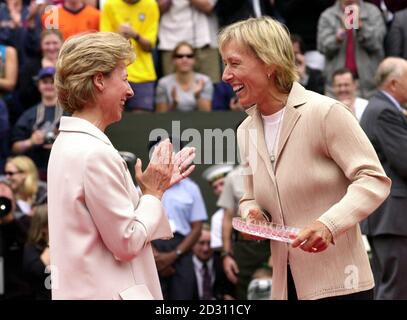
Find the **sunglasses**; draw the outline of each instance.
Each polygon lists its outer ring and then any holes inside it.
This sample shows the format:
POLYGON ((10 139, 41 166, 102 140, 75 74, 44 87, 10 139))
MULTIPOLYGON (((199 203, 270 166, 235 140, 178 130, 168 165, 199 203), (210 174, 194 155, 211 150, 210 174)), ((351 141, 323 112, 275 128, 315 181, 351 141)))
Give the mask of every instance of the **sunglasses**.
POLYGON ((13 171, 15 172, 11 171, 5 171, 5 176, 12 176, 16 174, 22 173, 22 171, 13 171))
POLYGON ((194 54, 190 53, 192 54, 176 54, 173 56, 177 59, 181 59, 185 57, 186 58, 190 59, 194 58, 194 54))

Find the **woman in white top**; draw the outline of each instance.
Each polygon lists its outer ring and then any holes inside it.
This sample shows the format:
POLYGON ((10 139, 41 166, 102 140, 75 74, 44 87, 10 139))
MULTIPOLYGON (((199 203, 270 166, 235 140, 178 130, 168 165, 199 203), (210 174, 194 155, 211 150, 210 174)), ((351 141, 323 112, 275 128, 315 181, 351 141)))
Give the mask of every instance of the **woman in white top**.
POLYGON ((180 42, 175 48, 172 55, 175 72, 164 77, 159 80, 156 90, 156 112, 165 112, 173 110, 186 111, 191 111, 195 110, 204 111, 211 111, 212 105, 213 85, 209 77, 203 74, 194 72, 195 60, 195 55, 194 50, 190 44, 186 42, 180 42))

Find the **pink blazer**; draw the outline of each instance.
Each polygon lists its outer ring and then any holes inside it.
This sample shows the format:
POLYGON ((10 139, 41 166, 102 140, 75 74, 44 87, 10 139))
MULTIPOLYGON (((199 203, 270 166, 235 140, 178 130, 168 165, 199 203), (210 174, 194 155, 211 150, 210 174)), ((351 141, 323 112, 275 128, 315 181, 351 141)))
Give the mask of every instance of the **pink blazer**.
POLYGON ((149 195, 139 196, 125 162, 104 133, 86 120, 73 117, 61 117, 60 132, 52 148, 48 169, 48 200, 50 248, 53 286, 52 291, 52 299, 162 299, 162 295, 150 241, 156 239, 173 237, 170 226, 159 199, 149 195))
POLYGON ((353 115, 345 106, 334 100, 304 89, 299 83, 294 83, 288 98, 279 141, 275 169, 273 169, 265 142, 261 115, 255 106, 248 110, 249 115, 238 129, 238 140, 242 163, 245 168, 245 193, 240 202, 240 214, 246 217, 250 208, 257 207, 263 209, 270 213, 274 222, 281 224, 302 228, 317 220, 323 222, 333 234, 334 244, 323 252, 311 254, 281 242, 271 241, 271 251, 274 271, 272 293, 272 299, 287 299, 287 267, 289 263, 299 299, 315 299, 332 296, 349 294, 370 289, 375 286, 367 254, 364 248, 358 223, 369 215, 385 200, 389 193, 391 182, 386 175, 370 142, 353 115))

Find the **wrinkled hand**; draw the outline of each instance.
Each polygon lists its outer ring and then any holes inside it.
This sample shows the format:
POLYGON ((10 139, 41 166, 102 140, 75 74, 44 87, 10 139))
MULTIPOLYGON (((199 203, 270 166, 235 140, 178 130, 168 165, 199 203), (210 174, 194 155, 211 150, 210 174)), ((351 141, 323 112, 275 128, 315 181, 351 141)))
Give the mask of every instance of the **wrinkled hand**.
POLYGON ((299 234, 292 244, 292 247, 295 248, 299 246, 303 251, 314 253, 321 252, 327 249, 330 243, 332 243, 333 237, 329 229, 322 223, 318 221, 315 221, 309 226, 301 230, 299 234))
POLYGON ((170 184, 173 173, 174 165, 174 156, 172 152, 172 145, 168 138, 157 145, 153 152, 151 160, 145 171, 142 173, 142 163, 140 159, 137 159, 135 166, 135 174, 136 180, 143 194, 149 194, 155 196, 160 199, 165 191, 171 186, 170 184))
POLYGON ((172 175, 170 183, 170 187, 187 177, 192 173, 195 168, 195 165, 191 165, 196 155, 194 147, 185 147, 177 153, 174 158, 174 163, 172 175))
POLYGON ((224 271, 227 277, 231 283, 236 284, 238 280, 237 275, 239 273, 239 269, 235 261, 232 257, 228 256, 225 256, 223 260, 223 265, 224 271))

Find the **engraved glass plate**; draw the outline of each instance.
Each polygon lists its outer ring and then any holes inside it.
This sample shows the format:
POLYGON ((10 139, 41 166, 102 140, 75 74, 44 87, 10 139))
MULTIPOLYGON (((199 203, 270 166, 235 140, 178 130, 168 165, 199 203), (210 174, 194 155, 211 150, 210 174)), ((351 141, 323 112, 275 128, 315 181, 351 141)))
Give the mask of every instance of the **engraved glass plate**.
POLYGON ((256 237, 261 238, 274 240, 288 243, 292 243, 299 233, 301 229, 293 227, 285 226, 274 223, 262 221, 257 222, 247 222, 243 220, 239 217, 235 217, 232 221, 233 228, 240 232, 256 237))

